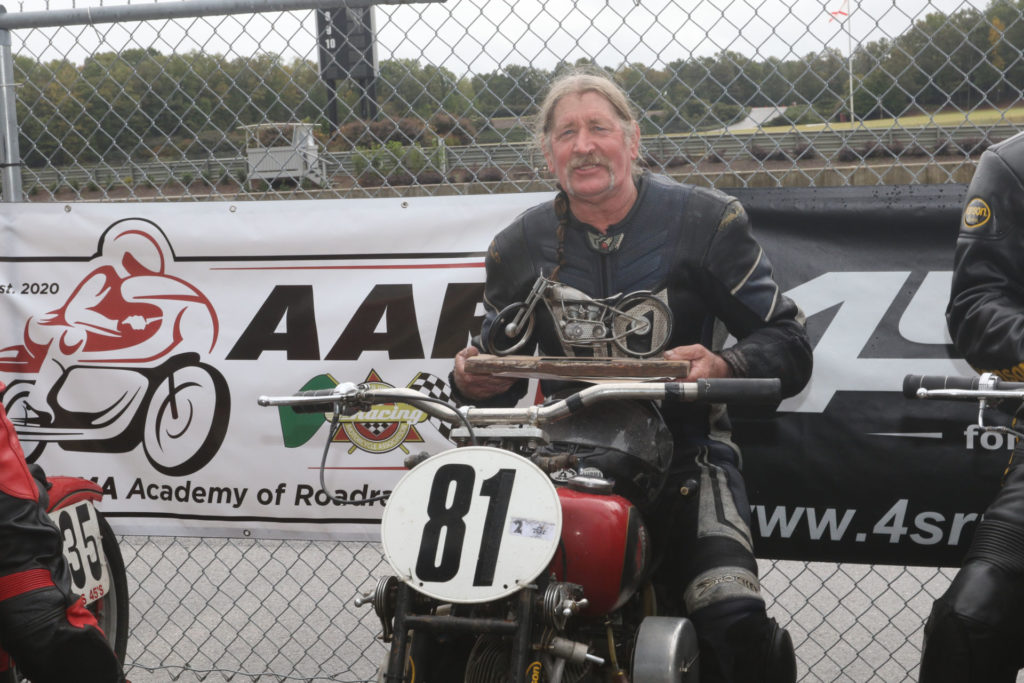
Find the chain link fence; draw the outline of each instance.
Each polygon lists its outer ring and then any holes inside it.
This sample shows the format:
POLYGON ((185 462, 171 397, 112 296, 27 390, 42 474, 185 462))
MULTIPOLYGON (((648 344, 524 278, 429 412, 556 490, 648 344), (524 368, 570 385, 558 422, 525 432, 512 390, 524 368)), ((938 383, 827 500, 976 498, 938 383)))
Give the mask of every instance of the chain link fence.
MULTIPOLYGON (((377 544, 215 539, 122 537, 121 542, 130 578, 133 619, 128 651, 129 676, 134 682, 178 680, 376 681, 377 669, 387 652, 379 640, 380 624, 371 607, 355 607, 351 601, 358 594, 372 593, 379 577, 388 574, 377 544)), ((770 614, 787 627, 796 645, 799 681, 891 682, 916 679, 923 625, 933 600, 947 588, 953 570, 941 569, 761 560, 760 572, 770 614)))
MULTIPOLYGON (((372 592, 379 577, 388 573, 376 544, 216 539, 123 537, 121 542, 130 578, 133 619, 128 651, 129 677, 135 682, 175 680, 374 681, 386 650, 377 638, 381 626, 369 605, 358 609, 351 603, 356 594, 372 592)), ((796 646, 799 681, 889 682, 916 679, 923 623, 933 601, 948 585, 952 570, 862 565, 761 561, 760 572, 771 614, 788 627, 796 646)))
MULTIPOLYGON (((15 199, 33 202, 325 198, 511 192, 552 189, 553 182, 531 141, 530 117, 553 74, 583 63, 606 67, 629 92, 642 125, 644 161, 684 181, 721 187, 829 186, 968 182, 981 150, 1012 135, 1024 121, 1024 0, 980 2, 953 0, 730 0, 624 0, 557 2, 478 0, 378 5, 370 10, 377 54, 364 50, 366 63, 327 83, 321 78, 316 9, 133 21, 18 25, 19 16, 100 7, 102 2, 22 1, 6 5, 13 52, 13 103, 17 125, 21 187, 15 199)), ((375 616, 351 603, 385 571, 377 544, 217 539, 123 537, 133 605, 128 674, 133 681, 200 680, 373 681, 383 652, 375 616)), ((950 570, 764 561, 761 569, 771 612, 794 634, 802 681, 895 681, 915 678, 924 617, 951 577, 950 570)))
POLYGON ((348 197, 417 194, 524 191, 552 187, 541 155, 530 144, 529 119, 552 76, 571 66, 590 62, 608 69, 628 91, 641 121, 645 162, 690 182, 717 186, 824 186, 963 182, 973 171, 972 160, 988 145, 1009 136, 1023 120, 1024 23, 1020 1, 913 0, 912 2, 609 0, 559 3, 447 0, 447 3, 391 4, 359 9, 373 17, 376 49, 352 48, 364 60, 339 71, 362 77, 322 80, 316 12, 327 10, 40 26, 59 21, 60 13, 88 7, 73 0, 21 1, 9 5, 0 25, 12 26, 22 191, 29 201, 348 197), (59 19, 18 24, 19 12, 39 15, 40 10, 59 19))
MULTIPOLYGON (((175 680, 374 681, 386 650, 378 639, 380 624, 369 605, 358 609, 351 603, 355 595, 372 592, 379 577, 388 573, 376 544, 216 539, 122 537, 121 543, 130 577, 133 626, 128 650, 129 676, 134 682, 175 680)), ((928 568, 760 561, 761 578, 771 614, 788 628, 796 646, 799 681, 891 682, 916 679, 923 623, 934 599, 947 587, 953 571, 928 568)))

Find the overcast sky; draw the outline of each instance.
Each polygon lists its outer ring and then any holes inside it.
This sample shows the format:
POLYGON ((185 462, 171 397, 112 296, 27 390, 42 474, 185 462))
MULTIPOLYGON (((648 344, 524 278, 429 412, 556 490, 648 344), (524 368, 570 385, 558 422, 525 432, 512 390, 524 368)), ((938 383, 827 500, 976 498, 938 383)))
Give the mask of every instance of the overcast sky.
MULTIPOLYGON (((458 75, 487 72, 503 65, 514 64, 551 68, 560 60, 574 61, 582 57, 593 58, 601 65, 614 66, 626 61, 660 66, 677 59, 712 55, 724 49, 761 59, 771 56, 787 59, 831 47, 848 54, 849 44, 896 36, 930 12, 951 13, 971 6, 983 8, 989 3, 971 0, 849 0, 849 8, 839 0, 598 0, 565 1, 449 0, 443 4, 383 5, 376 8, 379 59, 410 58, 446 66, 458 75), (849 17, 832 22, 830 12, 847 8, 849 17)), ((313 11, 305 11, 124 24, 13 31, 14 52, 45 60, 66 57, 80 63, 90 52, 152 46, 163 54, 196 50, 236 57, 265 52, 316 60, 313 11)), ((9 12, 128 4, 97 0, 9 0, 4 4, 9 12)))

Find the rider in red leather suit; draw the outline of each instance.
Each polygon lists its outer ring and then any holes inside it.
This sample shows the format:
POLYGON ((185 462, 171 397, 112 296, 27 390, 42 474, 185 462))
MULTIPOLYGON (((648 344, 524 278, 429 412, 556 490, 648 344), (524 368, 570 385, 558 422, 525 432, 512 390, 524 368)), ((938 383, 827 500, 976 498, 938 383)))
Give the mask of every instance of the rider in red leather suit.
MULTIPOLYGON (((63 555, 60 533, 46 513, 48 497, 42 471, 34 465, 30 471, 12 425, 0 406, 0 644, 14 659, 21 673, 35 683, 68 683, 75 681, 118 683, 125 680, 121 666, 91 613, 84 607, 84 600, 71 592, 69 570, 63 555)), ((0 674, 8 668, 8 662, 0 660, 0 674)))

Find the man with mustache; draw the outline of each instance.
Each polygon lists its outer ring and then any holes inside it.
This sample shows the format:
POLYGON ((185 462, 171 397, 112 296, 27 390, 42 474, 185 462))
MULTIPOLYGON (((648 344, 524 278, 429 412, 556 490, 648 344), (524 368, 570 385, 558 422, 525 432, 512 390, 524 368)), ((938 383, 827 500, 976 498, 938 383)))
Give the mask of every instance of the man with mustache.
MULTIPOLYGON (((673 316, 664 359, 690 361, 689 374, 682 381, 720 377, 780 377, 785 396, 797 394, 811 377, 812 355, 799 308, 779 291, 766 256, 751 234, 748 218, 737 200, 714 190, 684 185, 638 168, 640 131, 624 92, 602 72, 574 72, 555 81, 541 106, 537 121, 537 141, 560 188, 555 198, 523 213, 493 239, 486 258, 485 319, 479 339, 456 355, 452 384, 460 402, 477 405, 512 405, 526 394, 527 380, 466 372, 466 360, 483 350, 500 311, 526 297, 539 274, 596 298, 649 290, 666 303, 673 316), (728 332, 739 341, 722 349, 728 332)), ((725 407, 677 403, 659 407, 673 437, 674 450, 667 483, 644 513, 652 525, 654 552, 663 549, 658 578, 673 587, 675 601, 663 612, 688 614, 696 626, 701 646, 701 681, 795 681, 795 657, 788 633, 767 617, 752 549, 748 503, 736 446, 731 441, 725 407)), ((538 348, 541 355, 580 355, 568 347, 540 306, 534 332, 525 349, 538 348)), ((543 392, 549 396, 556 387, 544 381, 543 392)))

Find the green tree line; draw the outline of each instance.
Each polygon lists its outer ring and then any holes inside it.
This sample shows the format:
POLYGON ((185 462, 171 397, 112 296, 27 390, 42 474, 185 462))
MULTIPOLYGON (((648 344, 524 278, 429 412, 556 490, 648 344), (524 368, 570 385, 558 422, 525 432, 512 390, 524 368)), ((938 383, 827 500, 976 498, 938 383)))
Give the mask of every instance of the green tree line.
MULTIPOLYGON (((383 60, 372 92, 379 106, 376 123, 358 121, 363 92, 356 83, 342 82, 337 93, 342 134, 333 136, 326 119, 328 93, 315 62, 267 54, 231 59, 198 51, 165 55, 152 48, 97 53, 78 65, 66 59, 42 62, 20 55, 14 58, 23 162, 34 166, 108 160, 194 157, 240 149, 242 125, 267 122, 313 121, 332 145, 368 147, 394 141, 446 138, 455 142, 495 142, 524 136, 522 127, 511 132, 491 125, 496 119, 531 116, 552 77, 577 64, 561 63, 551 70, 511 64, 487 73, 457 75, 447 68, 409 59, 383 60)), ((969 8, 951 14, 929 13, 899 36, 862 44, 853 52, 854 104, 858 117, 888 117, 954 106, 963 109, 1014 103, 1021 98, 1024 81, 1024 0, 994 0, 983 10, 969 8)), ((849 62, 839 50, 829 49, 799 57, 755 59, 726 49, 713 56, 673 61, 660 67, 630 62, 606 68, 627 91, 641 114, 645 133, 694 131, 723 126, 753 106, 793 105, 787 115, 794 123, 837 119, 846 113, 849 100, 849 62)))

